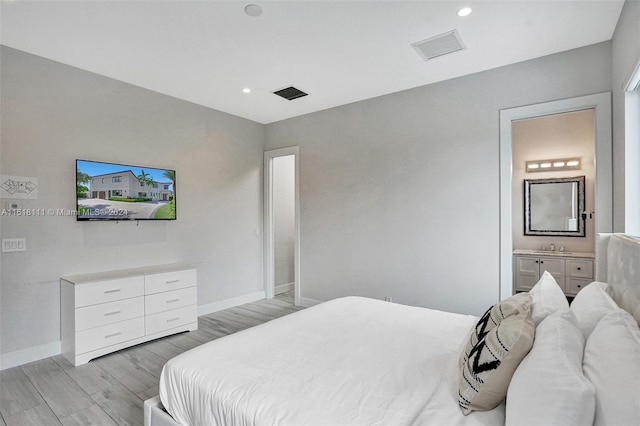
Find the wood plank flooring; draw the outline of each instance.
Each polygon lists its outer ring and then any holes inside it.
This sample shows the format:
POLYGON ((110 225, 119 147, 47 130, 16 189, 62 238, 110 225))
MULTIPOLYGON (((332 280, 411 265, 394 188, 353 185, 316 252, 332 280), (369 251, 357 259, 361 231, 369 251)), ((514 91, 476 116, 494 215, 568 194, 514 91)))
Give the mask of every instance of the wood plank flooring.
POLYGON ((269 300, 262 300, 199 317, 198 330, 167 337, 126 349, 101 357, 81 366, 75 367, 60 355, 9 369, 0 371, 0 426, 94 425, 131 425, 138 426, 143 424, 143 401, 158 394, 159 377, 164 363, 169 359, 187 350, 204 343, 300 310, 293 303, 293 292, 288 292, 269 300))

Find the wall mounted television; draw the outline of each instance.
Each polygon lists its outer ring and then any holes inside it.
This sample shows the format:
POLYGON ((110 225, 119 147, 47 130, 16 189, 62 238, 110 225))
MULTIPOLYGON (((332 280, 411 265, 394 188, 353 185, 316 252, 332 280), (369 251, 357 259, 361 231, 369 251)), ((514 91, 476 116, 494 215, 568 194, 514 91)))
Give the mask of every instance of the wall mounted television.
POLYGON ((105 220, 123 221, 128 220, 176 220, 176 175, 175 170, 77 159, 76 164, 76 197, 77 213, 76 217, 78 221, 105 220))

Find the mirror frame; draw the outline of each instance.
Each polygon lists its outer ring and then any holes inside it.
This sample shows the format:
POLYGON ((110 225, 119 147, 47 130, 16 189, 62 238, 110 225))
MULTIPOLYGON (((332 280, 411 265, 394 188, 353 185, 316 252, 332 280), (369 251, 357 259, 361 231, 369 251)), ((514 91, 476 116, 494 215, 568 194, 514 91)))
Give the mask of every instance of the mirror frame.
POLYGON ((558 178, 534 179, 524 179, 524 236, 555 236, 582 237, 586 237, 584 211, 585 213, 585 176, 576 176, 578 177, 558 178), (575 231, 551 230, 531 230, 531 185, 540 184, 550 184, 552 183, 577 183, 578 229, 575 231))

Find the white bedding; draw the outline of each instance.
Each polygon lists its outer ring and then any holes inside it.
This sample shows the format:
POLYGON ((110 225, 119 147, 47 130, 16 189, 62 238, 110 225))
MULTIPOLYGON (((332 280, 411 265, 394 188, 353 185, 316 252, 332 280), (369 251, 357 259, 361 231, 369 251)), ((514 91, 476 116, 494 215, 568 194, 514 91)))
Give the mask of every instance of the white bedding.
POLYGON ((160 381, 160 397, 164 406, 177 422, 187 425, 398 425, 406 424, 457 425, 495 425, 504 423, 504 403, 489 412, 474 412, 464 417, 458 406, 458 363, 460 352, 477 317, 407 306, 358 297, 347 297, 325 303, 208 343, 175 357, 164 366, 160 381))

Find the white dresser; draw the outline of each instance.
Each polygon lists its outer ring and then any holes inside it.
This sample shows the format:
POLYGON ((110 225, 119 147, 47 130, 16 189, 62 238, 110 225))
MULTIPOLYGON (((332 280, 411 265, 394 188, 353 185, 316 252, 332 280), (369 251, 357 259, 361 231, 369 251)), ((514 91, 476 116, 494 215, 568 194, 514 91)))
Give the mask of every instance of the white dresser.
POLYGON ((147 341, 179 332, 197 330, 197 274, 193 266, 178 264, 61 277, 61 326, 62 354, 75 366, 83 364, 96 357, 147 341))
POLYGON ((521 291, 529 291, 538 281, 541 276, 546 270, 552 275, 567 296, 575 296, 579 290, 594 280, 595 274, 594 265, 595 253, 557 252, 530 250, 514 250, 514 292, 521 291))

